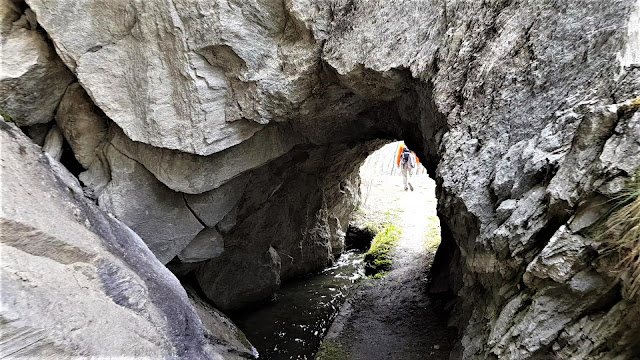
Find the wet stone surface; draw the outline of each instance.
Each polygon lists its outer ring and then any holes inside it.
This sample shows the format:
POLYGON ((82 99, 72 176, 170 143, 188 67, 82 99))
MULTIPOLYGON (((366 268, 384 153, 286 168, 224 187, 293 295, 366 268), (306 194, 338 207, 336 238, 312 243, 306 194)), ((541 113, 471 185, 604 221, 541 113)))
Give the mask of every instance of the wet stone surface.
MULTIPOLYGON (((435 252, 440 242, 440 229, 434 193, 435 183, 425 175, 415 175, 410 179, 415 191, 403 191, 401 176, 378 174, 372 178, 367 202, 363 206, 368 219, 380 217, 391 222, 401 230, 401 235, 396 247, 391 252, 391 269, 382 280, 367 279, 352 293, 344 304, 323 341, 322 349, 317 356, 316 360, 448 360, 458 337, 455 329, 447 326, 447 314, 442 308, 440 301, 430 296, 428 279, 435 252)), ((363 176, 363 183, 367 184, 367 178, 363 176)))
POLYGON ((244 310, 231 316, 233 320, 257 349, 261 359, 279 360, 290 359, 312 359, 332 322, 349 292, 363 275, 362 264, 362 254, 354 251, 343 253, 334 265, 320 273, 308 276, 283 285, 271 301, 255 308, 244 310))

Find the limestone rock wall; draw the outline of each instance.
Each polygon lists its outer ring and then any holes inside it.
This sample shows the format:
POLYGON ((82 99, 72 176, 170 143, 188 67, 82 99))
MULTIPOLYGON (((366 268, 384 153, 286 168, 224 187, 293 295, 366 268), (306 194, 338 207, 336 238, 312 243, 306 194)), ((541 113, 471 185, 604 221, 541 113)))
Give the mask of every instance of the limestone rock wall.
POLYGON ((0 35, 2 39, 2 53, 0 57, 0 107, 5 118, 9 114, 16 124, 23 126, 46 123, 52 120, 57 106, 66 88, 73 80, 73 75, 65 66, 48 42, 46 36, 38 27, 35 14, 18 2, 3 0, 0 4, 0 35))
POLYGON ((252 171, 243 196, 240 200, 234 213, 236 224, 230 231, 216 227, 223 233, 225 253, 197 267, 196 276, 203 290, 216 305, 225 310, 238 308, 269 296, 283 280, 321 269, 329 264, 344 249, 344 237, 351 213, 356 208, 359 196, 358 162, 352 161, 363 157, 378 146, 378 142, 347 147, 342 145, 330 145, 319 148, 306 146, 296 147, 286 155, 275 160, 265 167, 252 171))
MULTIPOLYGON (((451 358, 486 359, 583 358, 587 359, 632 358, 638 354, 638 298, 629 297, 612 269, 612 260, 602 256, 605 245, 591 235, 591 228, 607 211, 606 200, 615 197, 640 168, 638 108, 630 103, 640 95, 639 21, 640 5, 636 0, 507 1, 411 0, 384 2, 354 0, 292 1, 103 1, 30 0, 2 3, 2 47, 29 36, 40 47, 34 61, 18 63, 3 54, 3 63, 27 66, 26 70, 2 77, 2 110, 39 144, 46 134, 64 134, 65 142, 49 140, 49 152, 71 151, 83 170, 79 175, 83 187, 77 189, 140 235, 154 255, 177 275, 193 277, 207 298, 222 309, 234 309, 269 296, 285 279, 321 268, 340 252, 349 215, 357 202, 357 166, 386 139, 404 139, 419 155, 436 181, 444 242, 434 263, 434 289, 453 294, 451 323, 461 330, 461 342, 451 358), (20 89, 36 89, 48 106, 33 107, 33 92, 20 89), (35 124, 49 122, 55 117, 57 127, 35 124)), ((32 53, 16 45, 17 52, 32 53)))
POLYGON ((458 296, 452 321, 464 331, 459 351, 454 357, 517 359, 545 356, 563 358, 632 358, 640 353, 627 319, 637 319, 638 298, 622 298, 610 268, 594 265, 604 245, 584 233, 606 209, 594 215, 592 207, 607 207, 600 194, 614 198, 621 182, 637 177, 640 132, 634 127, 637 110, 628 104, 638 96, 639 73, 637 56, 620 61, 621 54, 634 53, 640 45, 635 18, 640 10, 636 1, 601 2, 597 1, 537 2, 395 2, 382 7, 372 2, 342 2, 337 23, 323 50, 326 61, 347 77, 363 65, 382 74, 396 68, 408 68, 414 77, 430 80, 433 87, 430 96, 446 124, 424 117, 421 124, 425 138, 425 158, 436 156, 440 159, 434 174, 438 184, 439 212, 457 246, 438 254, 452 260, 440 276, 448 280, 451 290, 458 296), (565 267, 572 269, 560 277, 553 275, 565 267), (576 218, 581 212, 592 212, 587 218, 576 218), (580 332, 592 341, 577 340, 580 332), (428 144, 436 142, 436 151, 429 151, 428 144), (621 327, 610 327, 612 321, 621 323, 621 327))
POLYGON ((1 313, 3 338, 2 357, 148 357, 171 358, 239 358, 238 354, 252 355, 252 348, 227 339, 238 330, 229 325, 212 327, 221 320, 194 307, 178 280, 161 264, 137 235, 121 222, 108 215, 83 196, 79 181, 59 163, 34 144, 15 126, 2 121, 0 125, 2 196, 0 219, 2 306, 1 313))

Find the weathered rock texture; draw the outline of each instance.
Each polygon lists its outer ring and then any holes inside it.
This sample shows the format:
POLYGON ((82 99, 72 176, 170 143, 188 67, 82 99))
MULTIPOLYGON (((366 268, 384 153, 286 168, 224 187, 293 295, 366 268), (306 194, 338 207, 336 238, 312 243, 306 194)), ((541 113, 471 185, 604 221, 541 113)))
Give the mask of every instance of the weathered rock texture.
POLYGON ((78 83, 74 83, 67 88, 63 97, 60 102, 55 119, 61 129, 63 129, 64 136, 72 149, 77 160, 84 168, 90 168, 96 159, 98 151, 105 140, 106 133, 108 129, 108 121, 97 107, 93 103, 82 87, 78 83))
POLYGON ((137 235, 121 222, 109 216, 84 197, 78 180, 51 157, 46 155, 14 126, 2 121, 0 125, 2 196, 0 219, 2 306, 0 314, 3 338, 0 352, 3 357, 78 357, 233 358, 251 354, 251 348, 230 340, 239 331, 195 300, 194 306, 178 281, 155 257, 137 235))
POLYGON ((201 224, 189 209, 182 195, 172 191, 159 181, 147 170, 143 166, 119 152, 114 146, 110 145, 106 150, 107 158, 111 168, 111 175, 112 179, 99 197, 99 203, 102 208, 121 219, 145 240, 149 247, 162 263, 166 263, 183 250, 203 228, 201 224))
POLYGON ((0 41, 1 45, 0 60, 0 109, 20 126, 31 125, 48 122, 52 119, 57 106, 68 84, 73 81, 73 75, 64 65, 53 49, 47 42, 45 34, 38 30, 35 16, 31 10, 24 12, 19 2, 15 2, 8 0, 1 0, 0 5, 0 41))
MULTIPOLYGON (((115 1, 29 0, 18 12, 34 15, 79 83, 68 88, 55 117, 82 167, 83 191, 139 234, 159 259, 181 275, 192 273, 206 296, 222 309, 234 309, 269 296, 282 280, 323 267, 341 250, 349 215, 357 201, 357 165, 385 139, 403 138, 418 154, 438 183, 439 212, 443 226, 443 244, 434 263, 434 288, 454 295, 452 323, 461 330, 461 342, 452 357, 488 359, 537 359, 541 358, 628 359, 640 354, 638 298, 629 298, 612 270, 612 261, 601 256, 606 245, 592 235, 593 226, 606 211, 598 199, 615 197, 640 166, 639 108, 628 103, 640 95, 640 4, 635 0, 508 1, 414 0, 383 2, 354 0, 294 1, 115 1)), ((59 99, 71 80, 46 92, 48 99, 59 99)), ((19 78, 28 86, 41 86, 37 81, 19 78)), ((15 100, 29 98, 17 90, 15 100)), ((3 36, 14 32, 3 25, 3 36)))

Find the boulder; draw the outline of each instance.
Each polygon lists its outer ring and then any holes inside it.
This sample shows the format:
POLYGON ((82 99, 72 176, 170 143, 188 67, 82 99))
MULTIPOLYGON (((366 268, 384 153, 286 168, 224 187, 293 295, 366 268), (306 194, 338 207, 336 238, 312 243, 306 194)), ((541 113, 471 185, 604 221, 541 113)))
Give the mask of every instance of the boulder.
POLYGON ((217 232, 215 228, 205 228, 181 251, 178 257, 181 261, 186 263, 203 261, 215 258, 221 255, 224 251, 224 238, 217 232))
POLYGON ((264 251, 255 248, 252 252, 245 251, 231 251, 225 256, 207 261, 207 265, 196 270, 196 276, 202 290, 210 300, 214 303, 216 307, 224 311, 236 310, 261 300, 271 295, 280 285, 280 272, 281 260, 279 254, 272 246, 264 251))
POLYGON ((142 165, 119 152, 114 146, 107 146, 106 155, 110 166, 112 179, 98 198, 100 207, 125 223, 138 234, 161 262, 165 264, 182 251, 196 236, 204 227, 188 208, 182 194, 172 191, 157 180, 142 165))
POLYGON ((2 32, 1 36, 2 48, 0 55, 0 110, 19 126, 27 126, 52 121, 55 111, 66 88, 73 80, 73 76, 56 54, 52 46, 48 43, 45 35, 35 29, 35 22, 27 19, 28 15, 20 13, 17 6, 10 1, 4 0, 0 4, 2 11, 2 32))
POLYGON ((200 220, 209 227, 214 227, 234 208, 244 193, 244 189, 249 179, 246 175, 235 178, 215 189, 196 195, 186 194, 185 199, 189 207, 200 220))
POLYGON ((115 126, 111 136, 111 144, 125 155, 136 160, 151 172, 159 180, 173 190, 190 194, 200 194, 215 189, 244 172, 257 168, 280 156, 284 155, 297 144, 301 143, 305 140, 288 126, 281 126, 276 125, 266 127, 248 140, 225 151, 207 156, 196 155, 178 151, 158 148, 139 142, 134 142, 115 126))
MULTIPOLYGON (((23 14, 19 6, 19 3, 9 0, 0 0, 0 35, 4 36, 10 33, 13 27, 15 22, 19 20, 23 14)), ((23 19, 25 23, 27 19, 26 15, 23 19)), ((22 24, 25 26, 29 26, 29 24, 22 24)))
POLYGON ((66 90, 57 110, 55 117, 57 125, 61 129, 77 160, 85 169, 89 168, 96 158, 99 148, 105 141, 108 128, 108 121, 97 107, 93 103, 82 87, 77 83, 73 83, 66 90))
POLYGON ((293 101, 298 102, 309 96, 314 83, 319 45, 313 42, 310 32, 290 14, 289 6, 278 1, 243 3, 210 2, 199 4, 197 10, 189 2, 144 4, 123 2, 89 2, 28 0, 28 4, 38 16, 38 21, 55 43, 64 61, 76 74, 79 81, 106 115, 117 123, 132 140, 164 148, 202 155, 209 155, 245 141, 276 116, 289 117, 293 101), (77 17, 72 23, 68 21, 69 14, 90 14, 77 17), (295 62, 294 70, 282 64, 295 62), (280 41, 280 34, 286 35, 286 41, 280 41), (259 99, 272 99, 273 104, 259 99))
POLYGON ((247 339, 243 332, 235 326, 231 320, 205 300, 199 296, 197 291, 190 284, 185 284, 185 289, 192 303, 202 322, 206 337, 217 339, 213 346, 215 350, 224 355, 224 360, 238 360, 259 358, 259 354, 247 339))
POLYGON ((229 351, 239 346, 225 346, 223 340, 237 333, 227 328, 204 325, 199 316, 210 322, 207 314, 195 309, 177 279, 161 264, 137 235, 121 222, 108 215, 73 189, 79 187, 77 180, 52 158, 48 158, 15 126, 0 121, 2 193, 0 221, 2 305, 3 343, 1 352, 3 357, 132 357, 219 359, 231 355, 229 351))
POLYGON ((48 132, 45 138, 42 150, 56 160, 60 160, 62 153, 63 149, 64 139, 63 135, 61 131, 58 127, 54 125, 48 132))
POLYGON ((93 199, 98 199, 99 196, 111 180, 111 175, 107 159, 103 154, 99 154, 92 162, 87 170, 79 174, 79 178, 85 187, 85 195, 93 199))
POLYGON ((345 245, 347 249, 356 249, 360 251, 366 252, 370 248, 372 241, 376 234, 374 230, 370 228, 361 228, 353 224, 349 224, 348 229, 346 233, 345 240, 345 245))

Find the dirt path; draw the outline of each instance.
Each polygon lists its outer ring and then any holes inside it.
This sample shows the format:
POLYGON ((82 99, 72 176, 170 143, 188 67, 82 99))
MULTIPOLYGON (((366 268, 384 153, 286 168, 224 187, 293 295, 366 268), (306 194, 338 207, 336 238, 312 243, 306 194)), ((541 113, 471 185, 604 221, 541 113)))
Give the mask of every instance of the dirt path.
MULTIPOLYGON (((410 360, 415 359, 448 359, 455 335, 452 329, 448 328, 427 294, 427 280, 428 270, 433 259, 435 249, 428 247, 425 238, 430 218, 436 217, 432 184, 430 180, 416 180, 414 184, 416 191, 405 193, 400 186, 400 177, 386 177, 374 184, 371 195, 372 199, 378 206, 395 207, 401 215, 402 237, 394 252, 392 269, 383 280, 366 280, 351 298, 345 303, 325 339, 326 348, 335 350, 336 358, 371 360, 382 359, 410 360), (384 202, 390 198, 395 200, 384 202)), ((319 359, 333 359, 319 356, 319 359)))

